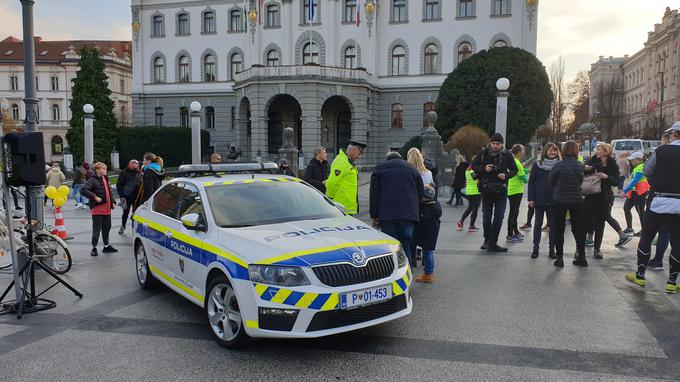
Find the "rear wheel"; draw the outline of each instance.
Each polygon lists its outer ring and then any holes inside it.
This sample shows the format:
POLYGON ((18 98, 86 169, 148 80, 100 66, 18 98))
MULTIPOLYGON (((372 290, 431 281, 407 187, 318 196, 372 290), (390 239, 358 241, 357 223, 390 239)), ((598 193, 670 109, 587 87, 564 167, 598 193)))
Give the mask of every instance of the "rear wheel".
POLYGON ((34 240, 36 256, 42 264, 57 274, 65 274, 71 269, 72 263, 72 259, 69 251, 65 244, 50 234, 36 234, 34 240))
POLYGON ((141 243, 136 246, 135 250, 136 270, 137 278, 140 285, 142 289, 151 289, 157 286, 158 282, 151 273, 150 268, 149 270, 148 260, 144 246, 141 243))
POLYGON ((219 345, 226 348, 239 348, 244 346, 249 342, 249 338, 246 334, 240 309, 234 289, 224 275, 217 275, 209 282, 207 290, 207 299, 205 303, 205 311, 211 334, 219 345))

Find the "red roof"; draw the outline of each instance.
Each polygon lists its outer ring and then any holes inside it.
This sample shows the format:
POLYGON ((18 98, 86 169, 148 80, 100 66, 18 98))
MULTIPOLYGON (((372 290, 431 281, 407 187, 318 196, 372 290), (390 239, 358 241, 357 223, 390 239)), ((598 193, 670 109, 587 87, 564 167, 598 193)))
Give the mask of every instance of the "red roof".
MULTIPOLYGON (((36 64, 60 62, 64 59, 63 53, 70 50, 72 46, 77 51, 82 46, 98 47, 103 54, 107 54, 113 49, 118 57, 128 56, 132 57, 132 45, 130 41, 86 40, 58 41, 45 41, 40 37, 35 37, 35 56, 36 64)), ((24 57, 23 52, 23 41, 12 36, 9 36, 0 42, 0 62, 23 62, 24 57)))

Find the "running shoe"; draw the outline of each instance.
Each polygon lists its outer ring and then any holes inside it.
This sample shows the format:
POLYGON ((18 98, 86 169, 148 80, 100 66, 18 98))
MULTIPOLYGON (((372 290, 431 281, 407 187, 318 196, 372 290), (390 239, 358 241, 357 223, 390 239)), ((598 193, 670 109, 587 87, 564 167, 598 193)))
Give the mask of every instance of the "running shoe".
POLYGON ((526 224, 520 227, 519 229, 524 231, 528 231, 532 229, 532 225, 530 223, 526 223, 526 224))
POLYGON ((632 237, 629 235, 624 233, 624 234, 620 236, 619 240, 615 245, 615 247, 620 248, 624 247, 624 246, 632 240, 632 237))
POLYGON ((600 249, 595 249, 593 255, 594 258, 597 259, 603 259, 603 255, 600 249))
POLYGON ((457 227, 457 231, 462 231, 463 229, 463 223, 464 222, 460 221, 459 222, 458 221, 456 225, 457 227))
POLYGON ((635 273, 626 273, 625 276, 626 280, 635 285, 641 287, 645 287, 646 285, 646 281, 647 280, 638 278, 637 274, 635 273))
POLYGON ((549 225, 547 225, 542 228, 542 232, 548 232, 550 228, 549 225))
POLYGON ((658 262, 653 260, 650 260, 648 264, 647 269, 654 270, 663 270, 663 266, 662 262, 658 262))
POLYGON ((626 228, 623 232, 626 234, 633 234, 634 232, 633 228, 627 227, 629 228, 626 228))
POLYGON ((468 232, 472 232, 471 233, 475 232, 479 232, 480 229, 474 226, 470 226, 472 227, 469 227, 468 232))
POLYGON ((634 234, 633 236, 637 237, 641 237, 643 232, 641 229, 640 231, 639 231, 635 233, 634 234))
POLYGON ((678 292, 678 286, 674 283, 668 282, 666 285, 665 289, 666 293, 673 294, 679 293, 678 292))
POLYGON ((594 241, 590 239, 586 239, 585 242, 585 246, 588 247, 593 247, 594 245, 594 241))

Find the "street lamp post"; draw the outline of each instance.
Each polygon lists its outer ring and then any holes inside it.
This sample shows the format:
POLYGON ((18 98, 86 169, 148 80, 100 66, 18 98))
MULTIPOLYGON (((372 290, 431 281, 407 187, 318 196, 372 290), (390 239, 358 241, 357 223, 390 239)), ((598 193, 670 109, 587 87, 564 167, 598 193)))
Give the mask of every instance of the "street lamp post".
POLYGON ((94 164, 94 154, 93 143, 94 139, 93 134, 93 127, 94 115, 93 117, 94 107, 90 104, 85 104, 83 107, 84 117, 84 155, 85 161, 90 164, 94 164))
POLYGON ((191 116, 192 158, 192 164, 201 164, 201 124, 199 111, 200 113, 202 106, 198 101, 194 101, 190 103, 191 116))
POLYGON ((506 142, 508 141, 507 136, 507 113, 509 92, 508 91, 510 84, 509 80, 506 78, 501 78, 497 81, 496 86, 498 90, 497 95, 496 124, 496 128, 495 132, 502 135, 506 142))
POLYGON ((665 72, 661 71, 659 73, 661 76, 660 98, 660 106, 659 129, 660 133, 659 136, 663 134, 664 128, 663 111, 663 107, 665 92, 664 86, 665 88, 664 79, 664 73, 665 72))

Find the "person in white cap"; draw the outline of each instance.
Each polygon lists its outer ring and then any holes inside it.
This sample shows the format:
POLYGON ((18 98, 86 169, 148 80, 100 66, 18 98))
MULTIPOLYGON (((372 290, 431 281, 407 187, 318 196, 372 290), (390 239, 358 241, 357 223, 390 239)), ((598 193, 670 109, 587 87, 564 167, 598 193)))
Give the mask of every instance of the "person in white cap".
MULTIPOLYGON (((623 190, 621 194, 621 198, 627 198, 624 209, 627 227, 624 233, 630 233, 634 232, 632 228, 632 216, 631 209, 634 207, 639 217, 641 226, 643 226, 643 220, 645 204, 649 188, 649 184, 643 172, 644 162, 644 155, 641 151, 636 151, 627 158, 633 169, 631 175, 631 181, 623 190)), ((642 230, 634 234, 640 237, 642 230)))
POLYGON ((678 293, 677 279, 680 269, 680 175, 680 124, 679 120, 669 130, 672 140, 670 144, 658 147, 644 166, 644 175, 650 179, 651 188, 649 209, 645 212, 643 230, 637 251, 638 261, 638 272, 625 274, 625 278, 635 286, 646 287, 645 273, 650 259, 652 241, 655 236, 664 225, 670 230, 671 252, 669 261, 670 265, 669 277, 665 289, 667 293, 678 293))

